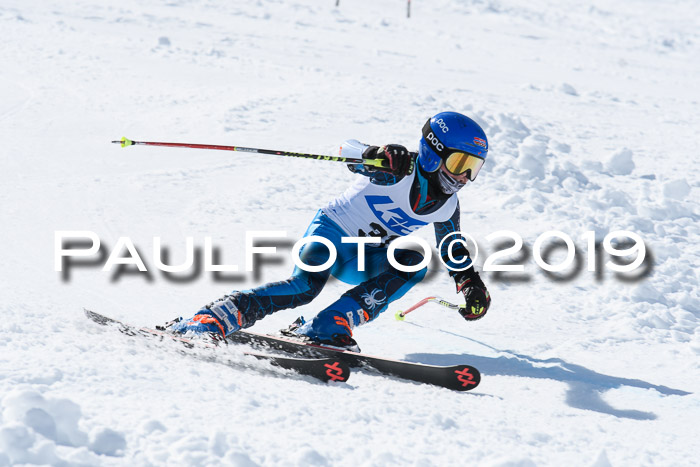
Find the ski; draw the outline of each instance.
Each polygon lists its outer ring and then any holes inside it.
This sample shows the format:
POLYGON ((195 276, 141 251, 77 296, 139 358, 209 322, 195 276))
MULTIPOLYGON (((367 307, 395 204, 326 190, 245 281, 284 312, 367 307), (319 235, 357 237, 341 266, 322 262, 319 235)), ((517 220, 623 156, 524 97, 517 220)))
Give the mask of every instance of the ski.
POLYGON ((334 358, 343 361, 353 368, 369 368, 381 374, 418 382, 442 387, 458 391, 468 391, 477 387, 481 379, 480 373, 475 367, 468 365, 438 366, 383 358, 295 340, 291 338, 274 336, 246 331, 238 331, 226 337, 229 342, 248 345, 255 348, 277 350, 300 356, 334 358))
MULTIPOLYGON (((312 356, 304 358, 274 355, 269 355, 245 351, 243 355, 268 362, 273 366, 286 370, 290 370, 301 375, 311 376, 325 382, 335 381, 346 382, 350 375, 350 369, 348 363, 336 356, 331 355, 318 357, 312 356)), ((84 308, 85 315, 91 320, 99 324, 117 328, 122 334, 133 336, 142 336, 148 338, 163 340, 165 339, 181 343, 187 348, 214 348, 219 347, 216 341, 197 340, 179 336, 147 327, 141 327, 125 323, 84 308)), ((219 362, 235 368, 245 368, 265 372, 265 368, 247 363, 239 359, 231 358, 224 353, 217 353, 216 356, 209 357, 208 360, 219 362)))

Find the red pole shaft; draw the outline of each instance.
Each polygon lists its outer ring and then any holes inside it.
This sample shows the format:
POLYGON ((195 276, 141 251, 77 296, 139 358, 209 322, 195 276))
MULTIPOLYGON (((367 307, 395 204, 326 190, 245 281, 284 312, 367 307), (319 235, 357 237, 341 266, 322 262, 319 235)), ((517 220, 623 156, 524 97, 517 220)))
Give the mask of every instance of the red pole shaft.
POLYGON ((402 317, 403 317, 407 314, 424 305, 430 301, 436 298, 437 297, 426 297, 406 310, 398 314, 402 317))
POLYGON ((388 161, 381 159, 372 159, 352 158, 337 156, 332 156, 284 151, 232 146, 186 143, 155 142, 141 141, 134 141, 124 138, 120 141, 113 141, 111 143, 120 144, 124 147, 132 145, 140 145, 170 147, 233 151, 273 155, 331 161, 342 162, 353 164, 362 164, 382 168, 388 168, 388 161))

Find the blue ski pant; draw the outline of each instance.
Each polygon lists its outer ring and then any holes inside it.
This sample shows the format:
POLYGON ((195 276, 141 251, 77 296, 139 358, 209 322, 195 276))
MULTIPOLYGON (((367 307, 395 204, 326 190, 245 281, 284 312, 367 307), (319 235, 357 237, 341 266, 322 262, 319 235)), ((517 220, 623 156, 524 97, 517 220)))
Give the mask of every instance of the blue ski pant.
MULTIPOLYGON (((234 291, 238 308, 242 315, 243 327, 252 326, 255 321, 277 311, 292 308, 310 303, 321 291, 331 275, 344 282, 355 286, 343 294, 340 298, 317 314, 303 332, 313 338, 320 340, 332 340, 335 335, 351 335, 354 327, 374 319, 387 308, 388 304, 402 297, 409 289, 422 280, 427 271, 427 267, 414 272, 399 271, 390 265, 387 258, 387 248, 367 246, 365 250, 365 271, 358 271, 358 244, 341 242, 342 237, 346 236, 341 228, 320 210, 308 228, 304 236, 321 236, 331 241, 337 252, 337 259, 330 268, 319 272, 308 272, 296 267, 289 279, 242 291, 234 291)), ((326 263, 330 256, 329 249, 321 243, 313 242, 305 245, 300 252, 300 259, 309 266, 317 266, 326 263)), ((394 256, 399 263, 408 266, 420 263, 424 259, 422 254, 412 250, 396 249, 394 256)))

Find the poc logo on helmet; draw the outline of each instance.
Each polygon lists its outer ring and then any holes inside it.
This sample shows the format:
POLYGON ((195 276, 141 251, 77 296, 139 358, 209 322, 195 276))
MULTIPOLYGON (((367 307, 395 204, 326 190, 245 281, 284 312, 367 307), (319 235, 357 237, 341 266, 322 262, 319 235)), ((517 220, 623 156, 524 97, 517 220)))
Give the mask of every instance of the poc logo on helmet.
POLYGON ((447 133, 449 130, 448 126, 447 125, 443 120, 442 117, 435 122, 441 129, 443 133, 447 133))
POLYGON ((444 150, 444 146, 431 131, 431 133, 430 131, 426 137, 426 138, 434 147, 438 152, 442 152, 444 150))

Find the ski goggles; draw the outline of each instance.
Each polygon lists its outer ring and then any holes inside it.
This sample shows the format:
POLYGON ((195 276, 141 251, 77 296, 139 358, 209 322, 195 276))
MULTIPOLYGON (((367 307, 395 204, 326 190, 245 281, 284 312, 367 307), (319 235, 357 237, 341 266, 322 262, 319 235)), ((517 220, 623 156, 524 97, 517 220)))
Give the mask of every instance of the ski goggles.
POLYGON ((430 125, 429 119, 424 126, 422 132, 424 139, 428 145, 440 158, 448 172, 454 175, 461 175, 467 173, 469 180, 474 181, 477 175, 486 160, 482 157, 453 148, 449 148, 437 138, 430 125))

